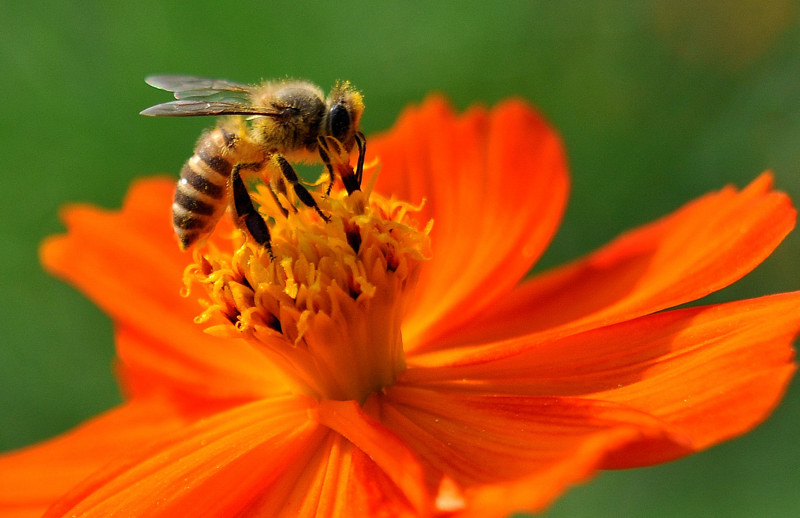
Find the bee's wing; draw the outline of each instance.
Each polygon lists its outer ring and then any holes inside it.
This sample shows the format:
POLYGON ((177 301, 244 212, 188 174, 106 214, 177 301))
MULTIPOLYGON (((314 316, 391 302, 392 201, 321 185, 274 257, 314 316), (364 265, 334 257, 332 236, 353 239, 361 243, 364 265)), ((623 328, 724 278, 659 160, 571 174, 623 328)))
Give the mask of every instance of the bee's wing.
POLYGON ((140 112, 141 115, 150 116, 171 116, 175 117, 188 116, 207 116, 230 115, 274 115, 271 113, 266 113, 249 105, 238 102, 224 101, 182 100, 177 100, 152 106, 140 112))
POLYGON ((160 89, 172 92, 177 100, 153 106, 144 110, 140 114, 148 116, 177 116, 234 115, 238 114, 251 115, 272 115, 252 106, 252 86, 221 79, 210 79, 191 76, 172 75, 147 76, 146 83, 160 89))
POLYGON ((253 90, 251 86, 222 79, 214 79, 180 75, 156 75, 145 78, 145 82, 152 86, 166 91, 173 92, 176 99, 183 99, 195 97, 204 97, 222 92, 238 92, 248 94, 253 90))

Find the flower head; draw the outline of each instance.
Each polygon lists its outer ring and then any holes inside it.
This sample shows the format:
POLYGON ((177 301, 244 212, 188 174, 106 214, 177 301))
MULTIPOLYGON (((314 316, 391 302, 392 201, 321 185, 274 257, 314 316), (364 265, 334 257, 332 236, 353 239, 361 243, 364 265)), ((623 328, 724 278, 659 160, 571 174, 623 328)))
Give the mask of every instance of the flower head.
POLYGON ((413 221, 414 206, 358 190, 350 194, 340 190, 323 201, 327 221, 320 218, 314 208, 303 206, 284 217, 277 217, 272 230, 271 251, 238 233, 234 253, 225 253, 214 247, 210 252, 198 254, 198 261, 187 269, 185 276, 188 288, 196 283, 205 286, 209 299, 206 310, 196 321, 203 323, 222 316, 209 332, 227 338, 245 338, 275 364, 293 385, 291 391, 322 399, 365 401, 370 395, 394 384, 398 374, 406 368, 401 331, 401 323, 424 261, 429 254, 430 225, 418 230, 413 221))
POLYGON ((795 212, 786 196, 773 190, 767 173, 740 192, 732 187, 707 195, 656 222, 626 234, 595 253, 555 270, 523 280, 554 234, 564 208, 568 184, 561 143, 537 114, 518 100, 456 116, 442 100, 435 98, 407 111, 391 131, 370 139, 369 151, 379 164, 360 191, 316 195, 321 213, 300 204, 287 215, 270 213, 268 196, 260 196, 262 211, 271 218, 272 254, 230 226, 220 225, 208 244, 191 255, 178 252, 167 216, 174 184, 163 179, 136 182, 120 213, 76 206, 65 212, 68 234, 47 241, 41 251, 46 268, 83 288, 115 320, 118 371, 128 402, 55 440, 0 458, 0 511, 13 510, 20 516, 104 516, 121 509, 132 516, 272 516, 499 517, 520 509, 541 510, 570 485, 600 469, 642 466, 679 458, 745 432, 765 418, 779 401, 795 368, 791 344, 800 329, 800 292, 729 303, 661 311, 694 300, 736 281, 767 257, 794 225, 795 212))

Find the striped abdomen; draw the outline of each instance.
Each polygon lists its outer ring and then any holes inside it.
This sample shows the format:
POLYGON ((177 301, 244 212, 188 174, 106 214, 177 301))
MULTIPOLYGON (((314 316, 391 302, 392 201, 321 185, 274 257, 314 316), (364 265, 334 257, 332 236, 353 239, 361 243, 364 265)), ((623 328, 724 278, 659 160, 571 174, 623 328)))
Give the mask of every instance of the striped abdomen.
POLYGON ((199 141, 194 154, 183 166, 176 190, 172 207, 174 229, 180 241, 181 249, 186 249, 202 238, 210 234, 225 211, 228 203, 228 187, 233 165, 227 157, 236 158, 231 155, 237 139, 236 135, 222 128, 217 128, 206 135, 199 141))

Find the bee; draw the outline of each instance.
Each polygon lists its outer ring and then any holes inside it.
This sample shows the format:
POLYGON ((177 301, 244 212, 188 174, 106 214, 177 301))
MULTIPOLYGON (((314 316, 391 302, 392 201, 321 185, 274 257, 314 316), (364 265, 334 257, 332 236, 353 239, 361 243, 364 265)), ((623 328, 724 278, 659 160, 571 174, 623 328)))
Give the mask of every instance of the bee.
POLYGON ((215 128, 202 134, 195 147, 193 156, 182 167, 172 206, 173 226, 183 251, 210 234, 227 208, 232 206, 238 225, 272 254, 268 225, 254 206, 241 174, 258 174, 267 179, 271 194, 285 216, 289 212, 281 205, 276 192, 286 192, 288 182, 300 202, 316 210, 325 221, 329 220, 318 206, 314 198, 300 181, 290 162, 324 163, 331 179, 327 189, 329 194, 336 177, 329 156, 331 152, 351 151, 357 145, 359 154, 356 169, 336 167, 336 171, 349 195, 360 188, 367 141, 358 127, 364 107, 362 95, 347 82, 338 82, 327 96, 318 86, 303 80, 268 81, 258 85, 247 85, 226 80, 177 75, 158 75, 145 78, 148 85, 173 93, 176 100, 156 105, 141 111, 144 116, 229 116, 215 128))

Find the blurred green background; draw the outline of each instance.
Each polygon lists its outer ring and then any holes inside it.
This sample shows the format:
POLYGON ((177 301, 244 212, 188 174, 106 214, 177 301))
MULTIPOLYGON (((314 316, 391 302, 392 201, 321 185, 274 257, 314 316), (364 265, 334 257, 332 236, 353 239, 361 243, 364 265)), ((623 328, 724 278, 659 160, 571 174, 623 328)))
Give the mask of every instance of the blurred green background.
MULTIPOLYGON (((251 82, 281 76, 305 77, 327 88, 338 78, 349 79, 366 93, 367 109, 363 123, 368 134, 389 127, 404 105, 420 101, 429 91, 444 91, 460 110, 474 102, 491 104, 509 96, 521 96, 536 104, 561 132, 568 149, 573 179, 571 200, 562 229, 539 267, 551 266, 586 253, 622 231, 665 214, 698 195, 730 183, 743 186, 764 169, 774 169, 778 185, 800 203, 800 8, 791 0, 682 1, 442 2, 332 2, 321 7, 300 2, 55 2, 0 2, 0 52, 4 204, 0 205, 0 284, 3 294, 0 311, 0 451, 48 438, 119 401, 110 368, 113 335, 108 319, 74 289, 46 275, 38 265, 37 243, 61 229, 56 213, 65 202, 82 201, 117 208, 132 178, 164 172, 175 176, 208 119, 148 119, 137 115, 142 108, 167 100, 164 94, 146 86, 142 78, 153 73, 183 73, 251 82)), ((669 516, 800 517, 800 390, 797 383, 769 422, 747 436, 688 459, 655 468, 606 473, 567 494, 546 515, 553 517, 669 516)), ((800 288, 800 234, 791 236, 760 269, 712 300, 726 300, 800 288)))

